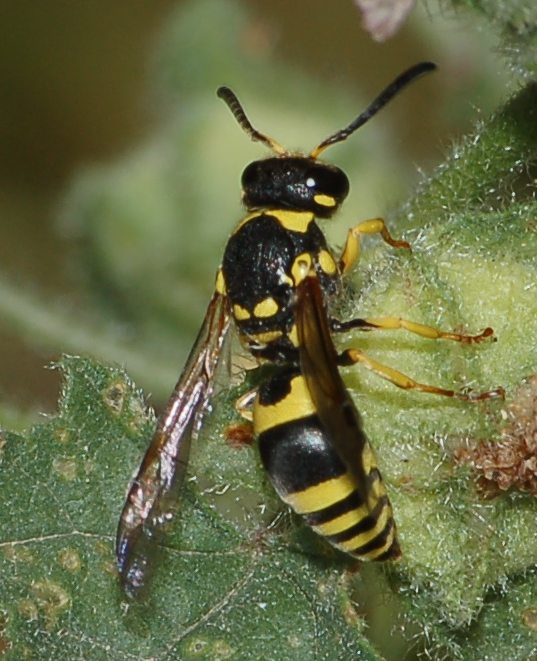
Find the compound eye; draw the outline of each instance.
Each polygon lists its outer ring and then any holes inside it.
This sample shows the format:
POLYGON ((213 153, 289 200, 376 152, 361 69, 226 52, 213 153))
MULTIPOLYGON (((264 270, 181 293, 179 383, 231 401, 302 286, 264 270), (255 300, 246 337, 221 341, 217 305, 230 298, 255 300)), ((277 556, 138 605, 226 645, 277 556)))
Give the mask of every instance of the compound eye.
POLYGON ((349 186, 348 180, 345 174, 340 170, 334 167, 330 169, 326 168, 316 177, 315 176, 317 188, 323 193, 332 197, 341 202, 346 196, 348 194, 349 186))
POLYGON ((306 186, 310 189, 312 189, 316 187, 317 185, 316 179, 314 177, 310 176, 309 175, 306 179, 306 186))
POLYGON ((258 176, 258 170, 257 163, 253 162, 248 165, 243 171, 241 181, 243 189, 247 189, 257 182, 258 176))

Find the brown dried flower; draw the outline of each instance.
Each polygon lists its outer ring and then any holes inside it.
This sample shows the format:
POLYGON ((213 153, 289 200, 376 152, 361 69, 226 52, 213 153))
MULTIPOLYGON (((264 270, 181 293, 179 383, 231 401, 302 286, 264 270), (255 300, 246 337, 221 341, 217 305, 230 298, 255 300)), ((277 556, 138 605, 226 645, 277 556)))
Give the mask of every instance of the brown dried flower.
POLYGON ((478 477, 477 485, 486 497, 494 497, 511 488, 537 495, 537 374, 526 380, 518 390, 513 401, 506 410, 508 423, 499 442, 481 442, 473 447, 460 448, 455 451, 455 458, 458 464, 470 464, 475 470, 478 477))

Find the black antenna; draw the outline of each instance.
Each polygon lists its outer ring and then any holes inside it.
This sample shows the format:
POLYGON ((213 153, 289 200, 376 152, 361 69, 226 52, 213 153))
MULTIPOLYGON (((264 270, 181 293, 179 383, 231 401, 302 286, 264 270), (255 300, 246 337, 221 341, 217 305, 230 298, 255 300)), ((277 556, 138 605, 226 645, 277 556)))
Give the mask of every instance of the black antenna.
POLYGON ((238 99, 232 90, 225 86, 220 86, 217 91, 217 96, 224 100, 242 129, 246 132, 253 141, 260 141, 266 145, 278 155, 283 155, 288 152, 275 140, 261 133, 254 128, 248 119, 243 108, 238 99))
POLYGON ((379 94, 369 106, 354 120, 346 127, 338 131, 323 141, 310 153, 310 157, 315 159, 321 152, 329 146, 345 140, 354 132, 368 121, 383 107, 406 86, 424 74, 437 68, 435 64, 431 62, 422 62, 413 66, 401 74, 379 94))

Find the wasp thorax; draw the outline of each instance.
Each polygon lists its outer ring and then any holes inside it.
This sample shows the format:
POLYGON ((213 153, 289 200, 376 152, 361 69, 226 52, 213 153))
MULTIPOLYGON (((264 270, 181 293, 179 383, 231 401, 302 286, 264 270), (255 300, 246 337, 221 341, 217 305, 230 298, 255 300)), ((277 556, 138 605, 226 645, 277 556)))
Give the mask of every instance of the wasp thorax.
POLYGON ((251 162, 245 169, 242 176, 243 200, 248 209, 279 207, 311 212, 320 217, 330 217, 338 208, 349 192, 349 182, 344 172, 335 166, 317 162, 311 158, 299 156, 283 156, 251 162))

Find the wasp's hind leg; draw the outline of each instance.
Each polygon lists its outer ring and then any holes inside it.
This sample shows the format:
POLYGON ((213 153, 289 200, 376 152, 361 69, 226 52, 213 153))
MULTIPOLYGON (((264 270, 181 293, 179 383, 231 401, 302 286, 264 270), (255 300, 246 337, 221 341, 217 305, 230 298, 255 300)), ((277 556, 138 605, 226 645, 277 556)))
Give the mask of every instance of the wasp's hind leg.
POLYGON ((257 394, 257 388, 248 391, 242 395, 236 400, 235 405, 235 409, 238 414, 244 419, 248 421, 253 421, 253 414, 252 410, 255 398, 257 394))
POLYGON ((352 330, 362 330, 366 331, 379 330, 405 330, 414 334, 430 339, 445 339, 459 342, 463 344, 476 344, 490 338, 495 339, 493 329, 489 327, 485 328, 482 332, 476 335, 469 335, 450 332, 442 331, 434 327, 415 322, 399 317, 381 317, 379 318, 357 318, 346 321, 340 321, 334 318, 330 318, 330 327, 333 332, 346 332, 352 330))
POLYGON ((338 364, 341 366, 347 366, 359 363, 400 388, 407 390, 417 390, 423 392, 454 398, 466 401, 478 401, 496 398, 504 398, 505 394, 503 388, 499 388, 481 393, 466 392, 443 388, 418 382, 401 372, 383 364, 369 357, 358 349, 350 348, 341 353, 338 357, 338 364))
POLYGON ((235 403, 235 409, 243 421, 228 425, 225 431, 225 437, 227 444, 234 448, 239 448, 252 445, 254 441, 255 437, 253 426, 253 414, 252 410, 255 398, 257 394, 257 388, 247 392, 237 399, 235 403))

